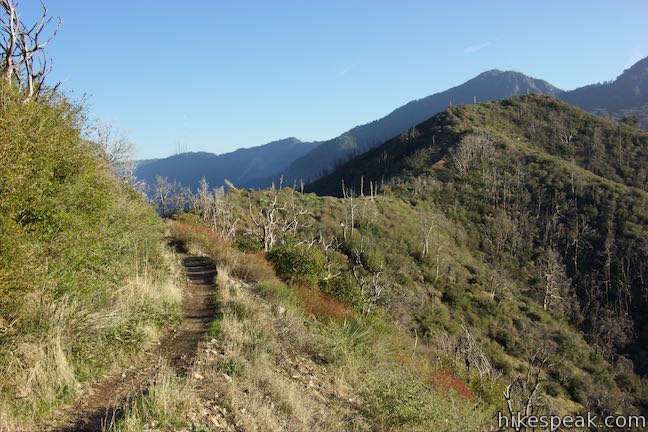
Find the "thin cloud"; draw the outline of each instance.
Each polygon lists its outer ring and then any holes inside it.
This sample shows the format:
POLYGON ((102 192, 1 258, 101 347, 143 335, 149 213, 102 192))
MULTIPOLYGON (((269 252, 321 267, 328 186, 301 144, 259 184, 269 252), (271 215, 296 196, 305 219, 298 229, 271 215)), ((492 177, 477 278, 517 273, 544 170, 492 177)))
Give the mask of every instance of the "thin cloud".
POLYGON ((469 46, 465 48, 464 48, 463 52, 467 54, 469 54, 477 52, 486 48, 491 45, 490 41, 486 42, 485 42, 469 46))
POLYGON ((354 63, 346 65, 339 70, 337 74, 338 77, 342 77, 353 71, 359 64, 360 63, 359 61, 355 61, 354 63))

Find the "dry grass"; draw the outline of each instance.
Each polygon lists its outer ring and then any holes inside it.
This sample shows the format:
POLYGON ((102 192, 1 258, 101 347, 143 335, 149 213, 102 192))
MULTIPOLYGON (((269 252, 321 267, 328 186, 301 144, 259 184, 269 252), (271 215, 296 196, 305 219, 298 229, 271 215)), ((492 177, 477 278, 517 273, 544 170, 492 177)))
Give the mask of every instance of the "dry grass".
POLYGON ((278 280, 273 268, 261 253, 255 254, 249 254, 241 252, 233 248, 230 242, 225 241, 216 233, 206 227, 172 220, 168 226, 173 236, 184 241, 193 253, 209 255, 217 265, 227 267, 233 276, 247 283, 274 282, 278 280))
POLYGON ((26 334, 5 335, 5 344, 13 346, 11 353, 0 365, 0 397, 0 430, 18 430, 17 421, 29 428, 29 424, 43 416, 53 407, 74 396, 81 387, 80 375, 92 375, 105 368, 117 367, 128 359, 130 350, 156 338, 159 331, 155 323, 158 318, 178 309, 181 298, 178 276, 179 271, 172 260, 172 255, 167 253, 169 268, 168 277, 161 277, 146 267, 130 282, 113 292, 110 299, 101 308, 71 295, 49 300, 44 294, 34 294, 31 320, 39 330, 26 334))
MULTIPOLYGON (((345 409, 293 377, 295 373, 289 366, 297 356, 306 330, 301 321, 290 316, 290 311, 277 312, 275 308, 250 291, 247 285, 231 278, 227 267, 219 266, 217 280, 219 287, 218 301, 221 308, 220 332, 218 338, 218 358, 211 361, 205 361, 195 370, 206 379, 202 384, 210 395, 216 394, 220 397, 213 402, 226 408, 232 417, 229 421, 237 423, 239 430, 252 431, 303 431, 307 430, 330 431, 349 430, 345 422, 350 415, 345 409)), ((304 362, 310 363, 302 352, 304 362)))
POLYGON ((126 410, 124 417, 116 424, 107 425, 103 430, 119 432, 138 432, 144 430, 169 431, 176 431, 185 427, 195 418, 199 408, 199 404, 193 384, 190 380, 178 377, 168 365, 162 365, 154 383, 148 390, 147 394, 133 402, 126 410))
POLYGON ((303 304, 306 312, 313 315, 318 318, 331 319, 340 322, 351 320, 355 314, 348 309, 344 303, 313 288, 310 282, 302 280, 295 280, 290 285, 290 289, 294 292, 296 296, 303 304))
POLYGON ((344 304, 325 295, 308 283, 294 280, 288 285, 278 280, 261 254, 243 254, 216 237, 185 224, 179 225, 188 244, 205 252, 217 249, 220 316, 218 337, 208 344, 212 357, 207 356, 197 370, 205 379, 202 384, 209 405, 221 407, 219 420, 246 431, 365 430, 482 430, 484 417, 475 407, 474 395, 460 379, 423 361, 399 362, 397 356, 404 346, 411 350, 411 338, 398 330, 385 335, 384 325, 361 317, 356 319, 344 304), (245 272, 244 269, 262 268, 258 273, 245 272), (217 239, 212 246, 208 244, 211 238, 217 239))

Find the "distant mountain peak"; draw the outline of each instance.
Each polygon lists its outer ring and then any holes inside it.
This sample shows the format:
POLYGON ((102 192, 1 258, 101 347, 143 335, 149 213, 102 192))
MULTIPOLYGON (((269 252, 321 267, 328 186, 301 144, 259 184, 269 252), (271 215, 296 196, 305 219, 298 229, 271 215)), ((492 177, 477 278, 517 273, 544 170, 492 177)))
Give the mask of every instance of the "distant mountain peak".
POLYGON ((644 79, 648 78, 648 57, 645 57, 634 64, 627 69, 624 70, 622 74, 617 77, 617 81, 624 81, 633 80, 644 79))
POLYGON ((561 90, 546 81, 532 77, 520 72, 511 70, 505 71, 497 69, 491 69, 480 74, 468 82, 475 82, 492 81, 500 85, 509 85, 511 93, 514 94, 530 92, 534 92, 546 94, 555 95, 562 92, 561 90))

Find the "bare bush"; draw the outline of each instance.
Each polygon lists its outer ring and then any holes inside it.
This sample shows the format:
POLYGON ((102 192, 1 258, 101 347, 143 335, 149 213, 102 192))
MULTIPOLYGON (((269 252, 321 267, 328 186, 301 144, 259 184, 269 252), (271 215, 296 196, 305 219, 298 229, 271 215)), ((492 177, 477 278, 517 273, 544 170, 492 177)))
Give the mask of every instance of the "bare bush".
POLYGON ((197 194, 191 196, 191 202, 192 206, 196 212, 202 219, 205 224, 220 235, 223 239, 230 240, 234 238, 239 220, 235 213, 234 208, 223 187, 216 188, 211 190, 207 181, 203 178, 200 183, 197 194))
POLYGON ((45 87, 45 80, 51 68, 48 62, 46 51, 47 46, 56 34, 62 22, 60 17, 53 31, 47 33, 53 18, 49 16, 47 7, 41 2, 42 9, 41 14, 36 23, 30 25, 23 22, 17 8, 18 2, 14 0, 0 0, 0 74, 7 83, 16 85, 25 92, 25 101, 39 95, 45 87))
POLYGON ((452 165, 460 177, 464 178, 475 169, 479 169, 484 174, 491 164, 494 155, 495 145, 493 141, 485 134, 470 134, 465 136, 457 147, 452 158, 452 165))

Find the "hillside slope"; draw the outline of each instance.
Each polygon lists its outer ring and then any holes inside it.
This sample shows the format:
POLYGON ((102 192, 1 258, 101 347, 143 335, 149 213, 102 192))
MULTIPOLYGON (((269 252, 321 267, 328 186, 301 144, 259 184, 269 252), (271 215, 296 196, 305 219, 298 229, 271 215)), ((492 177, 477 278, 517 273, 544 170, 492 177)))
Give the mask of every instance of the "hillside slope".
MULTIPOLYGON (((535 95, 451 108, 348 163, 311 186, 334 197, 303 193, 291 189, 233 190, 215 201, 206 193, 189 214, 181 213, 172 225, 176 237, 213 258, 218 270, 220 310, 197 371, 199 382, 179 395, 189 400, 198 394, 202 423, 255 428, 263 417, 269 430, 333 429, 338 430, 495 430, 498 412, 518 411, 554 415, 585 413, 631 415, 648 412, 646 345, 646 294, 648 203, 645 178, 647 133, 619 122, 597 118, 551 97, 535 95), (231 242, 219 238, 218 232, 231 234, 231 242), (213 218, 214 209, 227 217, 213 218)), ((151 417, 136 403, 133 408, 134 424, 151 417)))
MULTIPOLYGON (((534 95, 450 109, 338 168, 334 173, 313 183, 309 190, 325 195, 350 196, 370 193, 370 184, 379 194, 406 200, 415 208, 429 203, 465 230, 461 240, 484 260, 496 276, 484 284, 509 290, 516 285, 515 297, 534 303, 558 320, 582 333, 584 340, 610 364, 617 384, 630 369, 642 377, 648 372, 647 274, 648 270, 648 133, 622 123, 599 118, 550 97, 534 95)), ((508 325, 492 330, 489 336, 501 344, 509 355, 518 351, 526 343, 514 336, 518 331, 508 325)), ((645 410, 645 394, 638 379, 627 385, 640 407, 645 410)), ((581 349, 559 343, 553 348, 559 356, 570 356, 581 349)), ((604 379, 600 375, 587 385, 592 393, 604 379)), ((451 305, 465 295, 450 291, 447 298, 451 305)), ((581 403, 589 398, 571 389, 571 397, 581 403)), ((544 346, 542 334, 534 333, 535 345, 544 346)), ((527 326, 517 317, 514 327, 523 328, 527 326)), ((406 220, 400 222, 425 225, 424 221, 406 220)), ((464 303, 463 310, 477 312, 474 307, 464 303)), ((555 371, 555 376, 564 376, 565 371, 555 371)))
POLYGON ((418 100, 412 101, 380 119, 354 128, 331 140, 320 143, 314 150, 293 162, 282 173, 291 184, 294 179, 312 180, 326 173, 333 167, 386 141, 404 130, 421 122, 452 105, 469 104, 475 100, 479 101, 499 99, 513 95, 539 92, 552 95, 557 94, 561 91, 545 81, 532 78, 518 72, 490 70, 460 85, 418 100))
POLYGON ((640 127, 648 128, 648 57, 626 70, 615 80, 609 83, 589 85, 570 91, 563 91, 542 80, 532 78, 517 72, 492 70, 481 74, 465 83, 450 89, 407 104, 397 109, 382 119, 354 128, 333 140, 325 141, 308 154, 296 160, 282 173, 288 179, 302 179, 313 180, 329 172, 331 168, 344 162, 354 156, 361 154, 425 120, 452 105, 469 104, 478 101, 495 100, 518 94, 537 93, 555 96, 590 112, 619 119, 628 116, 638 116, 640 127))
POLYGON ((626 70, 613 81, 605 83, 586 86, 560 94, 560 98, 581 108, 599 115, 607 115, 617 119, 627 116, 638 116, 640 126, 648 130, 648 57, 641 60, 626 70))
POLYGON ((79 108, 58 94, 44 94, 37 100, 24 101, 24 95, 2 81, 0 85, 0 242, 0 431, 35 430, 32 423, 73 396, 89 381, 126 362, 160 334, 162 328, 179 318, 180 291, 177 285, 176 264, 164 241, 164 227, 152 208, 139 193, 115 176, 102 149, 80 137, 84 116, 79 108))

